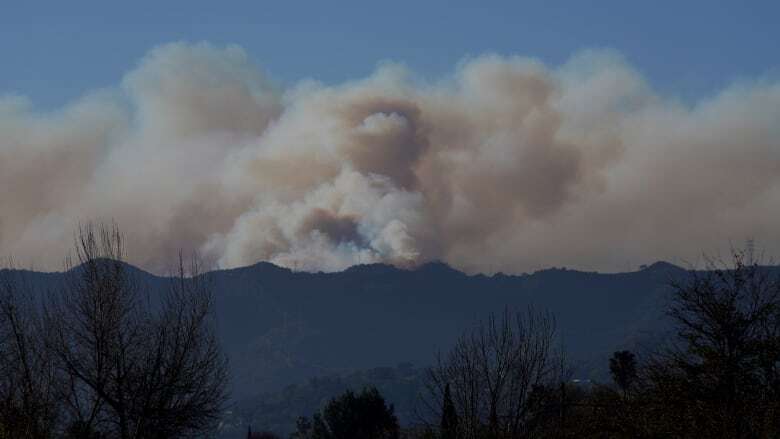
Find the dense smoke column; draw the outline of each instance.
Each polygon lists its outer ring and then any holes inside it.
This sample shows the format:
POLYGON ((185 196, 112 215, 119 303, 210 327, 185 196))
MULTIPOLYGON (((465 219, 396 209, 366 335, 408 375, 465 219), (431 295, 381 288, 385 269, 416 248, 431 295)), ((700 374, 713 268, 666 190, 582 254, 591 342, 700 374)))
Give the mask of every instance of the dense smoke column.
POLYGON ((0 97, 0 250, 39 268, 58 268, 80 221, 115 220, 131 238, 130 260, 159 273, 176 250, 197 251, 219 266, 247 265, 262 260, 306 270, 338 270, 357 263, 384 262, 407 266, 438 259, 470 272, 521 272, 552 265, 617 271, 658 259, 695 256, 751 237, 774 253, 780 246, 774 219, 780 215, 780 83, 769 81, 741 82, 691 105, 658 95, 617 53, 584 51, 555 69, 528 58, 488 55, 464 61, 451 76, 425 84, 403 68, 387 63, 366 79, 333 86, 306 81, 284 90, 274 85, 240 48, 178 43, 154 48, 115 88, 97 91, 54 112, 39 113, 23 97, 0 97))

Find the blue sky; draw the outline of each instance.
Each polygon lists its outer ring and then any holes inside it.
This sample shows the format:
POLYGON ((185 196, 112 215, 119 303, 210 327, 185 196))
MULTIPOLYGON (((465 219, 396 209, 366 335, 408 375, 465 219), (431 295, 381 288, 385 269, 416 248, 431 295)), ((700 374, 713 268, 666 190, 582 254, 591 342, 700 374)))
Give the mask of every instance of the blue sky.
POLYGON ((489 52, 533 56, 555 66, 583 48, 612 48, 621 52, 661 93, 697 100, 740 78, 778 77, 780 1, 725 2, 709 1, 621 1, 569 2, 547 1, 481 2, 445 1, 284 1, 210 2, 176 0, 161 2, 134 1, 6 2, 0 15, 0 94, 27 95, 38 108, 54 108, 95 88, 115 85, 152 46, 178 40, 238 44, 277 81, 283 84, 309 77, 332 83, 367 75, 381 60, 401 61, 422 76, 435 77, 447 74, 462 57, 489 52))

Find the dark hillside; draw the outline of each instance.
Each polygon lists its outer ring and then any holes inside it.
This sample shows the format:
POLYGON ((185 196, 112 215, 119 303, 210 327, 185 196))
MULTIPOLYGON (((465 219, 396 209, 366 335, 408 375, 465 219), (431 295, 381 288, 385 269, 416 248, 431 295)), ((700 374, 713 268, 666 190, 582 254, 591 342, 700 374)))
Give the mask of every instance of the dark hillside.
MULTIPOLYGON (((661 311, 669 279, 685 272, 668 263, 657 263, 634 273, 603 274, 563 269, 549 269, 526 275, 467 275, 440 263, 430 263, 409 271, 382 264, 356 266, 339 273, 314 273, 296 272, 267 263, 259 263, 252 266, 206 273, 216 288, 220 335, 231 359, 236 398, 278 390, 313 377, 409 362, 419 366, 429 364, 437 351, 446 350, 462 330, 492 312, 531 305, 555 312, 565 348, 585 376, 614 349, 632 344, 646 333, 662 328, 661 311)), ((30 285, 43 292, 56 288, 63 273, 20 272, 30 285)), ((130 273, 153 293, 168 280, 131 267, 130 273)))

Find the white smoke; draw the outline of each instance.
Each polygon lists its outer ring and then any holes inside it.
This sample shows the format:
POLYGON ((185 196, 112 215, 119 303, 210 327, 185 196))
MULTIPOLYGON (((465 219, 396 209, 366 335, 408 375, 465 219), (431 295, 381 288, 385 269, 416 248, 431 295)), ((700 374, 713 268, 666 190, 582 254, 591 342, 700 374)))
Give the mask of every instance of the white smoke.
POLYGON ((691 106, 657 94, 619 55, 609 52, 583 52, 556 69, 529 58, 488 55, 464 61, 450 77, 428 84, 398 65, 385 64, 368 78, 331 87, 309 80, 284 91, 270 82, 240 48, 175 43, 155 48, 113 89, 97 91, 55 112, 37 112, 23 97, 0 97, 0 252, 43 268, 58 268, 80 221, 115 220, 130 239, 130 261, 160 272, 178 249, 195 250, 222 266, 240 266, 264 260, 304 270, 338 270, 357 263, 380 262, 408 265, 439 259, 468 272, 519 272, 552 265, 611 271, 658 259, 687 258, 753 237, 771 253, 780 251, 776 221, 780 214, 780 82, 767 80, 738 83, 691 106))

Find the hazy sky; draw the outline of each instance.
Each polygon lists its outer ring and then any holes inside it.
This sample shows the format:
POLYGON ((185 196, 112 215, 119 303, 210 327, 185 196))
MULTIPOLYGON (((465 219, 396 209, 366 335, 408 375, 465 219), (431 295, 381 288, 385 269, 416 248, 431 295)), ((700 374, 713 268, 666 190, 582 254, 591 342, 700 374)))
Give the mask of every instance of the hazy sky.
POLYGON ((367 76, 382 59, 403 62, 420 75, 441 76, 465 56, 494 52, 536 57, 547 63, 560 64, 580 48, 615 48, 659 90, 691 100, 715 91, 738 78, 777 74, 780 42, 780 2, 774 1, 508 1, 496 2, 420 0, 368 1, 211 1, 189 0, 113 2, 99 1, 28 1, 4 1, 0 13, 0 92, 27 95, 38 108, 56 107, 97 87, 114 85, 153 45, 180 40, 239 44, 280 83, 291 83, 308 76, 331 83, 367 76))

